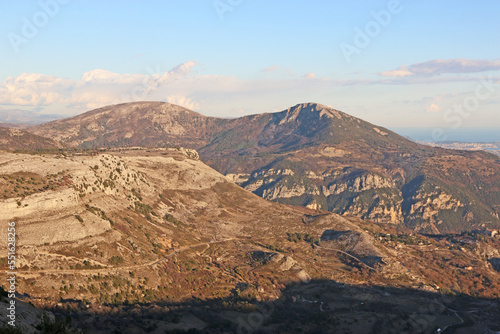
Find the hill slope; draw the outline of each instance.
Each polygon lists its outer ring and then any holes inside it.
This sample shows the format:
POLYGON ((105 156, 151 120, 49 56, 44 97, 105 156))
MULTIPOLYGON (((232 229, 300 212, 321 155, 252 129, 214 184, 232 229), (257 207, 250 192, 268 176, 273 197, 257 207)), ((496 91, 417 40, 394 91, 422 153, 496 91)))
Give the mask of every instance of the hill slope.
POLYGON ((500 226, 500 159, 484 152, 471 152, 441 149, 414 143, 390 131, 326 106, 313 103, 300 104, 278 113, 269 113, 247 116, 236 119, 220 119, 207 117, 171 104, 155 102, 140 102, 105 107, 68 119, 43 124, 30 129, 33 133, 45 135, 75 147, 128 146, 154 146, 177 145, 198 149, 202 160, 247 189, 269 200, 331 211, 341 214, 351 214, 381 222, 403 223, 419 231, 436 233, 469 230, 476 228, 500 226))
POLYGON ((51 139, 40 136, 18 129, 4 127, 0 127, 0 150, 32 150, 53 149, 62 147, 61 144, 51 139))

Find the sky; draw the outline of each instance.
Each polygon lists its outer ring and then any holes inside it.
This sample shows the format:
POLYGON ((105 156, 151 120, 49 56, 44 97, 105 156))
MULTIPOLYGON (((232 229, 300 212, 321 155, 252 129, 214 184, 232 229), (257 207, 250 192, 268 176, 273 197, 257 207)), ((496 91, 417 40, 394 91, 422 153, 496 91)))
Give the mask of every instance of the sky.
POLYGON ((324 104, 379 125, 391 128, 417 127, 435 129, 434 137, 439 138, 440 130, 468 128, 500 127, 500 2, 495 0, 477 2, 465 1, 390 0, 386 1, 294 0, 187 0, 183 1, 155 0, 145 1, 119 0, 56 0, 24 1, 0 0, 0 117, 7 115, 41 120, 52 117, 70 116, 111 104, 146 100, 172 102, 209 116, 236 117, 248 114, 280 111, 299 103, 314 102, 324 104))

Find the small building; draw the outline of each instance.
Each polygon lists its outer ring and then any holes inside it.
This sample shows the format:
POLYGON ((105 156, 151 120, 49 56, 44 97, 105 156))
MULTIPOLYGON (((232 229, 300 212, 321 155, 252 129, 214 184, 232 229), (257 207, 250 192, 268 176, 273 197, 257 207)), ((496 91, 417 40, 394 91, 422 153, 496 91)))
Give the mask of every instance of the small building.
POLYGON ((491 237, 500 236, 500 230, 496 229, 492 229, 488 228, 486 229, 476 230, 472 231, 477 234, 483 234, 487 235, 491 237))
POLYGON ((486 229, 485 231, 488 236, 493 237, 497 236, 499 234, 499 230, 497 229, 486 229))

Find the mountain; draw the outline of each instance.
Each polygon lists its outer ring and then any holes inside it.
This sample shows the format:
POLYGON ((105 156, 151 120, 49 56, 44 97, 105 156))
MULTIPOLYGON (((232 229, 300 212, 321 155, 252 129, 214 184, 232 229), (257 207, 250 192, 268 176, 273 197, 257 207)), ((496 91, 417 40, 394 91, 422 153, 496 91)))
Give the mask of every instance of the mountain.
MULTIPOLYGON (((74 327, 87 328, 89 333, 129 332, 133 333, 199 331, 203 333, 249 331, 318 333, 327 330, 331 332, 375 332, 382 327, 385 332, 428 332, 438 327, 462 326, 469 330, 487 328, 494 330, 498 324, 499 272, 495 270, 500 258, 500 239, 473 233, 444 236, 421 236, 401 226, 390 226, 332 213, 270 202, 236 185, 223 175, 201 162, 196 151, 182 148, 118 148, 105 150, 59 151, 40 154, 2 153, 0 159, 0 229, 6 231, 9 222, 15 222, 17 289, 19 299, 63 318, 71 317, 74 327), (419 330, 423 319, 426 327, 419 330)), ((0 276, 6 291, 7 238, 0 240, 0 276)), ((40 312, 19 307, 17 317, 38 322, 40 312)), ((0 302, 4 306, 9 300, 1 293, 0 302)))
POLYGON ((0 150, 31 150, 54 149, 63 147, 61 144, 51 139, 40 136, 18 129, 11 128, 5 127, 0 127, 0 150))
POLYGON ((166 103, 154 102, 139 102, 104 107, 67 119, 47 123, 28 129, 33 133, 46 136, 70 146, 81 148, 139 146, 157 147, 175 145, 197 149, 202 160, 240 185, 264 198, 277 202, 331 211, 340 214, 350 214, 380 222, 403 224, 418 231, 430 233, 456 232, 478 228, 500 226, 500 158, 482 151, 470 152, 431 147, 412 142, 388 130, 329 107, 314 103, 299 104, 281 112, 259 114, 233 119, 222 119, 204 116, 184 108, 166 103))
POLYGON ((8 109, 0 108, 0 125, 8 127, 22 127, 31 126, 39 124, 53 120, 60 119, 64 117, 63 115, 51 114, 42 114, 38 112, 30 111, 19 109, 8 109))
POLYGON ((152 147, 178 145, 185 147, 198 148, 206 145, 210 134, 217 131, 218 119, 207 117, 182 107, 162 102, 137 102, 110 106, 93 110, 80 115, 31 127, 29 131, 42 135, 67 144, 74 147, 84 148, 107 147, 120 147, 133 146, 152 147))

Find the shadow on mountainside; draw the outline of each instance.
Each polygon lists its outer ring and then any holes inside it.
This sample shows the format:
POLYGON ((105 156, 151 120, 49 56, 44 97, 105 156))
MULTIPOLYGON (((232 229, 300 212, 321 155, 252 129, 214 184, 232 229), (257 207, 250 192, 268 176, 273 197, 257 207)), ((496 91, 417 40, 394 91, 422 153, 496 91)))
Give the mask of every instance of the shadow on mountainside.
POLYGON ((272 301, 258 301, 245 295, 248 284, 239 282, 233 290, 231 296, 207 300, 191 299, 180 302, 161 302, 145 304, 97 305, 86 305, 76 302, 63 303, 50 311, 64 318, 69 315, 72 319, 75 326, 86 328, 88 333, 292 333, 488 333, 500 331, 500 321, 498 314, 500 307, 500 299, 475 298, 464 295, 447 295, 417 290, 378 286, 356 286, 339 283, 329 280, 313 280, 286 285, 279 299, 272 301))

